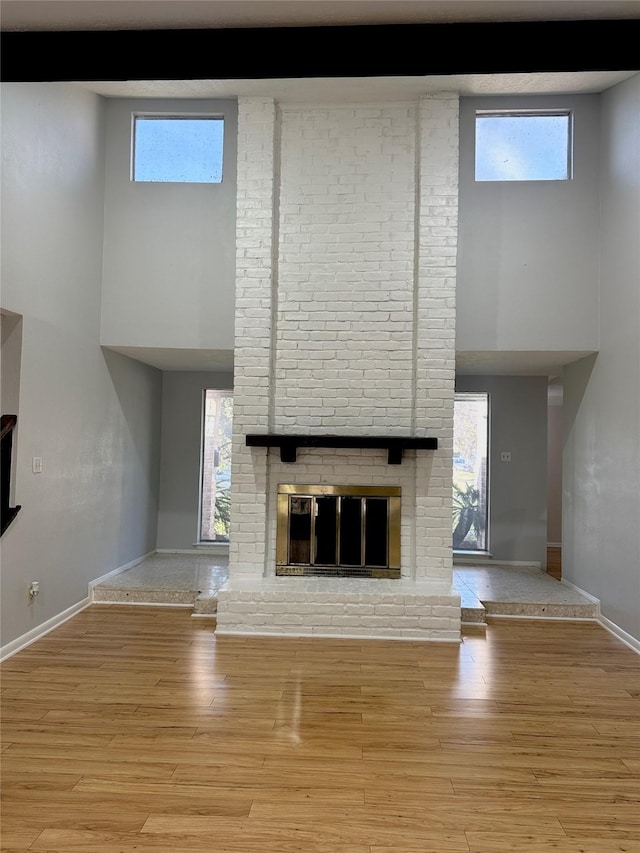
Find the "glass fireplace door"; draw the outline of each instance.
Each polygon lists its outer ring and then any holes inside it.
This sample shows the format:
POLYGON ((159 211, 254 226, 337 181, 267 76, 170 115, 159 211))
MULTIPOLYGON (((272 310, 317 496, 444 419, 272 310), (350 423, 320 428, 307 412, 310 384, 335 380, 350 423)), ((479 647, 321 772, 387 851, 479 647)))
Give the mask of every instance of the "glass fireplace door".
POLYGON ((277 574, 399 577, 400 519, 400 490, 375 487, 281 486, 279 488, 278 503, 277 574))

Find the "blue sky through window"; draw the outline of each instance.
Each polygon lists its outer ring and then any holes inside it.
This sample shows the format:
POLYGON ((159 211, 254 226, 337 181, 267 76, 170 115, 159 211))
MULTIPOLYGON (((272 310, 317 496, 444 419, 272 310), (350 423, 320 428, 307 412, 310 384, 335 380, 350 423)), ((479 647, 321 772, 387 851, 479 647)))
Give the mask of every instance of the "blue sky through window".
POLYGON ((198 117, 172 117, 164 118, 135 116, 135 134, 133 180, 148 182, 179 182, 218 183, 222 181, 223 141, 224 122, 222 118, 198 117))
POLYGON ((566 114, 512 115, 481 115, 476 115, 476 181, 521 181, 566 180, 570 177, 569 170, 570 116, 566 114))

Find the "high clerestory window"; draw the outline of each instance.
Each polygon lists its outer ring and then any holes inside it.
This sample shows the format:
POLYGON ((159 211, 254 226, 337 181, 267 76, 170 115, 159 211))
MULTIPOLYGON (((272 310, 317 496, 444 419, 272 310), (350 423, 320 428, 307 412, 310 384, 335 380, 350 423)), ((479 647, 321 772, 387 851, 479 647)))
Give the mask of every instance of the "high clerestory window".
POLYGON ((572 128, 571 113, 567 111, 550 112, 546 111, 480 111, 476 113, 475 132, 475 181, 566 181, 572 177, 572 128))
POLYGON ((133 115, 132 180, 136 182, 221 183, 223 174, 223 153, 224 121, 222 117, 201 116, 133 115))

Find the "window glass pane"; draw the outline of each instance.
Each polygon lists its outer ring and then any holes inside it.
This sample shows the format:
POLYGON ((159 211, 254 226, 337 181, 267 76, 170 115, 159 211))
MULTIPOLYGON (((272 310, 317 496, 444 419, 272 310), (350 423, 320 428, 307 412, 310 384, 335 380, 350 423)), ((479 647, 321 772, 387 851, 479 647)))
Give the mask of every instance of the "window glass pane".
POLYGON ((231 459, 233 400, 228 391, 206 390, 204 401, 202 463, 200 541, 228 541, 230 521, 231 459))
POLYGON ((365 566, 388 567, 388 500, 384 498, 365 498, 366 513, 365 536, 365 566))
POLYGON ((223 118, 165 118, 136 116, 135 121, 133 180, 140 182, 186 182, 217 183, 222 182, 223 118))
POLYGON ((315 499, 316 510, 315 527, 315 565, 336 565, 336 550, 337 498, 332 496, 323 496, 315 499))
POLYGON ((358 497, 341 497, 340 502, 340 549, 339 554, 341 566, 362 566, 362 499, 358 497))
POLYGON ((567 180, 569 176, 569 137, 570 123, 568 114, 548 115, 476 115, 476 181, 508 181, 567 180))
POLYGON ((309 497, 291 496, 289 507, 289 564, 311 564, 311 546, 312 514, 313 500, 309 497))
POLYGON ((487 551, 487 526, 488 486, 487 475, 488 459, 488 412, 489 404, 488 393, 456 393, 454 405, 453 483, 453 548, 457 550, 487 551))

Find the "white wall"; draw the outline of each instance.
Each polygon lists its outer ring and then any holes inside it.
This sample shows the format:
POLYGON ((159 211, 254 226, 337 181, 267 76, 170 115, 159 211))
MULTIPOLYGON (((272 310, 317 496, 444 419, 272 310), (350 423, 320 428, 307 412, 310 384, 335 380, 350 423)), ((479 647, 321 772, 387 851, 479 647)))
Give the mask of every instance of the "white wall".
POLYGON ((457 351, 596 350, 598 345, 598 138, 599 100, 597 94, 567 97, 461 98, 460 129, 460 209, 456 335, 457 351), (474 182, 476 109, 572 108, 575 122, 574 178, 565 182, 474 182))
POLYGON ((202 437, 203 393, 205 389, 233 389, 233 373, 168 371, 163 373, 162 430, 160 485, 160 498, 157 543, 158 549, 190 549, 198 540, 201 444, 202 437))
POLYGON ((601 600, 602 615, 640 641, 640 202, 640 74, 608 91, 602 99, 601 168, 602 184, 600 352, 596 358, 588 358, 566 368, 564 378, 565 444, 563 475, 563 577, 601 600))
POLYGON ((490 396, 489 437, 489 550, 495 560, 537 562, 546 567, 547 513, 547 378, 543 376, 475 376, 456 376, 456 392, 487 392, 490 396), (511 462, 501 462, 500 451, 511 451, 511 462))
POLYGON ((102 326, 101 340, 103 345, 233 350, 235 249, 236 160, 237 108, 234 100, 197 100, 183 101, 110 99, 106 107, 106 175, 102 326), (136 183, 130 180, 131 125, 133 110, 138 112, 212 114, 224 116, 223 182, 219 184, 136 183))
POLYGON ((2 84, 2 307, 23 315, 16 483, 16 501, 23 508, 2 538, 2 645, 14 640, 87 597, 89 581, 150 551, 156 543, 161 372, 117 354, 103 353, 99 345, 104 183, 104 103, 97 97, 61 84, 2 84), (40 580, 41 594, 30 604, 26 590, 30 580, 40 580), (31 457, 43 458, 43 473, 31 474, 31 457))

